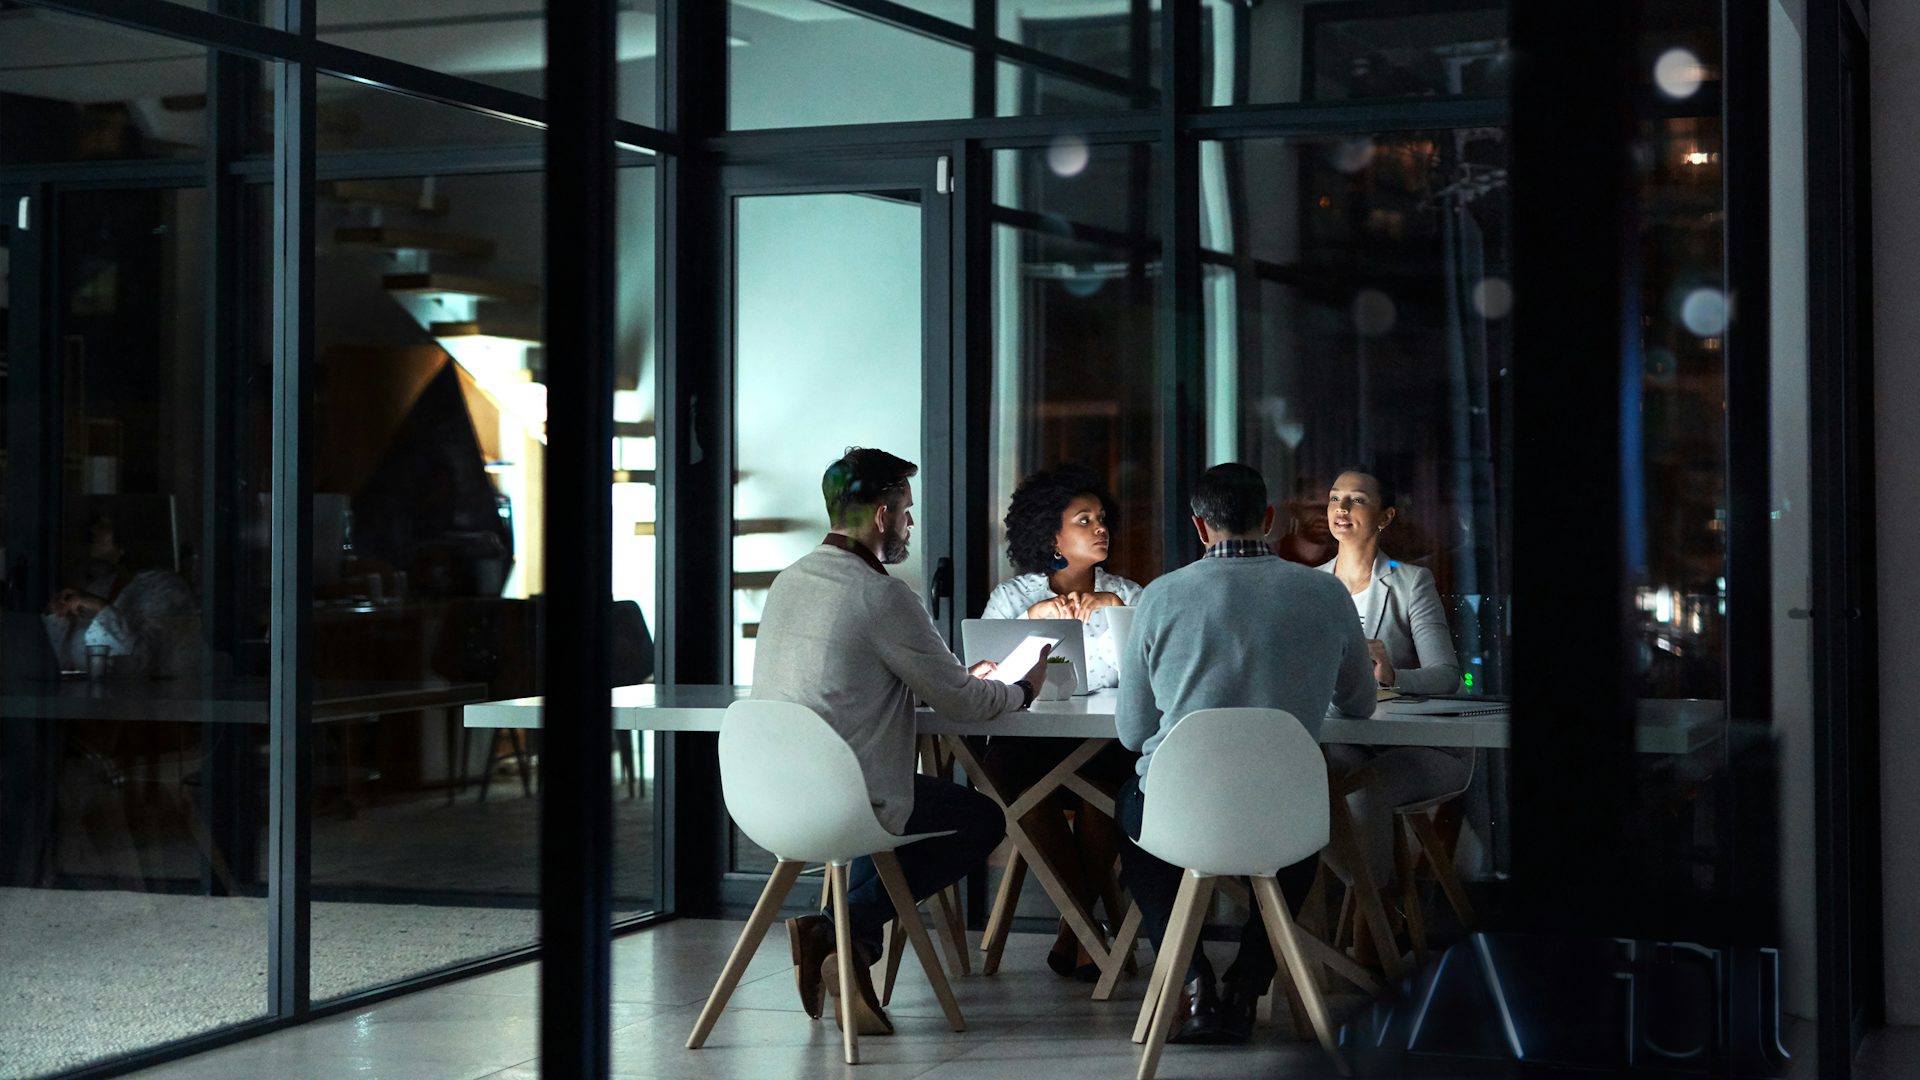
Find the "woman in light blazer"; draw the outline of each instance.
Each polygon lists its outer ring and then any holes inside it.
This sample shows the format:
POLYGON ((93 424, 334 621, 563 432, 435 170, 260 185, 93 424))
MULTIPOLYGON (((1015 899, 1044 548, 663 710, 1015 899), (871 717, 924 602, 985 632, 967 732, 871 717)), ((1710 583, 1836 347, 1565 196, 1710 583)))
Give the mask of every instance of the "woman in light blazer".
MULTIPOLYGON (((1405 694, 1451 694, 1460 688, 1461 670, 1431 571, 1394 560, 1381 551, 1380 538, 1397 517, 1393 487, 1373 471, 1353 467, 1339 474, 1330 488, 1327 509, 1329 528, 1339 548, 1335 558, 1319 568, 1338 577, 1353 597, 1380 685, 1405 694)), ((1348 745, 1328 746, 1329 763, 1341 774, 1366 766, 1376 778, 1347 798, 1373 880, 1384 887, 1391 876, 1392 813, 1395 807, 1460 791, 1471 779, 1472 751, 1429 747, 1374 748, 1348 745)), ((1351 868, 1335 867, 1343 877, 1351 879, 1351 868)))
POLYGON ((1425 568, 1397 562, 1380 550, 1380 538, 1396 517, 1392 488, 1375 475, 1352 468, 1340 474, 1330 489, 1327 510, 1329 528, 1338 547, 1336 557, 1319 567, 1339 578, 1353 596, 1381 686, 1407 694, 1450 694, 1459 691, 1461 670, 1432 573, 1425 568))

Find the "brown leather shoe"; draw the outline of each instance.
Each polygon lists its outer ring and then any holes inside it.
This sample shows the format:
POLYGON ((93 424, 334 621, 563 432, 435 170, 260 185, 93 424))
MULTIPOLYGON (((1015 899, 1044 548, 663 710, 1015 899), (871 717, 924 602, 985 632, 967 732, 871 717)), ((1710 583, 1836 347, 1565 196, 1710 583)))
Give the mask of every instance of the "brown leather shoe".
POLYGON ((809 915, 786 920, 792 959, 795 966, 796 986, 804 1009, 811 1019, 822 1015, 822 961, 833 952, 835 939, 831 923, 822 915, 809 915))
POLYGON ((833 999, 836 1022, 844 1028, 848 1011, 854 1015, 859 1037, 892 1035, 893 1027, 881 1006, 871 979, 871 961, 864 961, 856 948, 853 968, 856 991, 850 996, 842 993, 839 978, 837 953, 827 955, 819 969, 819 975, 828 995, 833 999))

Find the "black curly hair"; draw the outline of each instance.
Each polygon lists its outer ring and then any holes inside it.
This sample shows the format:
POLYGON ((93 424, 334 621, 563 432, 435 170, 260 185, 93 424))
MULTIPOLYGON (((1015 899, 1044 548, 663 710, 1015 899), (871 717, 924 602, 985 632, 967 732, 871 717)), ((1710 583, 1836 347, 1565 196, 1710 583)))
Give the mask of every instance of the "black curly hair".
POLYGON ((1082 494, 1094 496, 1105 510, 1107 528, 1110 535, 1118 530, 1118 508, 1098 475, 1092 470, 1078 465, 1063 465, 1053 469, 1037 472, 1024 479, 1013 494, 1004 520, 1010 561, 1022 573, 1048 573, 1063 515, 1073 500, 1082 494))

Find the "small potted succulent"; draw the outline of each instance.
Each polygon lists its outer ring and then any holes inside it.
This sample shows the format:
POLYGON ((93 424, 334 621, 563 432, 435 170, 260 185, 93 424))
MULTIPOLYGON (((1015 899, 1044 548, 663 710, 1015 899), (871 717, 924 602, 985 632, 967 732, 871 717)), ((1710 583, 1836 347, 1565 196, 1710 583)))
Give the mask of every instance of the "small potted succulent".
POLYGON ((1064 656, 1054 655, 1049 658, 1045 682, 1036 695, 1040 700, 1066 700, 1071 698, 1076 688, 1076 674, 1070 659, 1064 656))

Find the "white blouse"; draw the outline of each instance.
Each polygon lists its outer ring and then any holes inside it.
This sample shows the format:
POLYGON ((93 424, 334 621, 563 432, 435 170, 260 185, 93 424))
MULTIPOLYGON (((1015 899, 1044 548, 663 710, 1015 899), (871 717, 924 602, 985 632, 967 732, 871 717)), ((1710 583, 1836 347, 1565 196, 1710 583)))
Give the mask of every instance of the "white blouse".
POLYGON ((1373 578, 1367 588, 1358 593, 1350 594, 1355 606, 1364 632, 1368 638, 1377 637, 1376 628, 1368 624, 1374 598, 1380 587, 1378 579, 1373 578))
MULTIPOLYGON (((1035 604, 1056 597, 1045 574, 1029 573, 1008 579, 993 589, 981 617, 993 619, 1011 619, 1024 618, 1028 609, 1035 604)), ((1083 630, 1088 665, 1087 684, 1090 690, 1117 686, 1117 643, 1111 640, 1106 610, 1102 609, 1089 615, 1083 630)), ((1094 588, 1096 592, 1112 592, 1127 606, 1134 605, 1144 586, 1096 567, 1094 588)))

